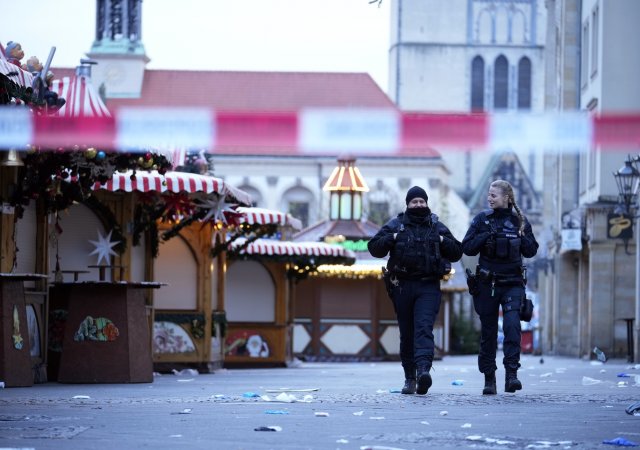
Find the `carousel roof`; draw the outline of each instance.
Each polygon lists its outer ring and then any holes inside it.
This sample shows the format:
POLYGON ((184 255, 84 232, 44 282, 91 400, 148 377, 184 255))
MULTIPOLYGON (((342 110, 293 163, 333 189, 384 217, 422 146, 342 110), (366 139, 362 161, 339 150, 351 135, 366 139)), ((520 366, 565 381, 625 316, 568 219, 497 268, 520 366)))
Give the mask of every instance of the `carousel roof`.
POLYGON ((318 241, 322 240, 327 236, 343 236, 347 239, 369 239, 375 235, 381 226, 369 221, 343 220, 326 220, 310 226, 296 234, 293 239, 296 241, 318 241))
POLYGON ((117 191, 132 192, 136 191, 143 192, 153 191, 158 192, 170 192, 177 193, 181 192, 192 193, 201 192, 207 194, 215 193, 232 199, 246 205, 251 204, 251 198, 249 194, 226 183, 222 179, 211 176, 184 172, 167 172, 163 175, 156 171, 141 171, 135 172, 135 177, 133 170, 122 173, 115 173, 112 178, 103 184, 96 182, 92 189, 104 189, 115 192, 117 191))
POLYGON ((66 99, 66 104, 61 107, 57 113, 58 116, 69 117, 87 116, 110 117, 111 115, 94 86, 89 78, 83 75, 75 75, 72 77, 65 77, 52 81, 50 90, 58 94, 59 97, 66 99))

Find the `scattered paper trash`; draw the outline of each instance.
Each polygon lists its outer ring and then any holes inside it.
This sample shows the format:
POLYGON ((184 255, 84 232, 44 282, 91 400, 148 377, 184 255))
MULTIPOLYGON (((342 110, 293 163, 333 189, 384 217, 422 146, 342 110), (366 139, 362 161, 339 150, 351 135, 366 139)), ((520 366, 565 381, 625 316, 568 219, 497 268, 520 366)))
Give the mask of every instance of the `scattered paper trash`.
POLYGON ((546 373, 540 374, 540 378, 545 378, 550 377, 554 374, 552 372, 548 372, 546 373))
POLYGON ((227 397, 226 395, 222 394, 215 394, 211 396, 211 398, 218 399, 226 399, 227 397))
POLYGON ((607 361, 607 357, 606 357, 605 353, 596 346, 596 347, 593 348, 593 352, 596 356, 597 360, 603 362, 603 363, 607 361))
POLYGON ((265 390, 265 392, 270 393, 291 392, 301 392, 299 393, 308 392, 314 392, 319 390, 319 388, 306 388, 302 389, 290 388, 279 388, 277 389, 269 389, 265 390))
POLYGON ((609 440, 605 440, 601 442, 604 444, 629 447, 636 447, 640 445, 632 441, 630 441, 622 437, 616 437, 616 438, 609 440))
POLYGON ((484 439, 482 436, 478 435, 470 435, 465 438, 467 440, 475 441, 479 441, 484 439))
POLYGON ((631 404, 625 409, 626 413, 632 415, 636 416, 640 415, 640 400, 639 402, 635 402, 631 404))
POLYGON ((317 417, 329 417, 329 413, 327 412, 316 412, 313 414, 317 417))
POLYGON ((277 432, 282 431, 282 427, 278 426, 261 426, 253 429, 255 430, 253 431, 258 431, 277 432))
POLYGON ((462 425, 461 424, 461 428, 471 428, 472 426, 472 424, 470 423, 466 423, 462 425))
POLYGON ((305 395, 304 397, 300 399, 291 394, 283 392, 277 396, 273 399, 267 395, 259 396, 264 401, 269 402, 292 403, 296 402, 309 403, 313 402, 313 396, 309 394, 305 395))
POLYGON ((371 446, 366 445, 360 447, 360 450, 405 450, 403 449, 394 447, 382 446, 375 445, 371 446))
POLYGON ((71 398, 75 399, 90 399, 91 397, 87 395, 76 395, 71 398))
POLYGON ((253 398, 260 397, 260 395, 254 392, 250 392, 250 391, 242 394, 242 397, 247 398, 253 398))
POLYGON ((199 374, 198 370, 194 369, 185 369, 179 370, 173 369, 172 371, 174 375, 179 376, 187 376, 191 377, 199 375, 199 374))
POLYGON ((618 387, 628 387, 628 382, 624 381, 619 381, 617 384, 618 387))
POLYGON ((194 378, 189 378, 187 379, 181 379, 175 380, 178 382, 189 382, 194 381, 194 378))
POLYGON ((353 415, 356 416, 362 416, 364 412, 365 411, 356 411, 358 412, 354 412, 353 415))
POLYGON ((383 420, 386 418, 382 416, 372 416, 368 418, 371 420, 383 420))
POLYGON ((288 411, 282 410, 265 410, 264 414, 281 415, 288 415, 289 413, 288 411))
POLYGON ((375 392, 378 394, 383 394, 388 392, 387 390, 379 389, 375 392))
POLYGON ((582 381, 582 385, 585 386, 598 384, 603 382, 600 380, 592 378, 585 376, 583 376, 582 381))
POLYGON ((336 442, 336 443, 341 444, 345 444, 349 443, 349 441, 345 439, 338 439, 336 442))
POLYGON ((455 386, 460 386, 464 385, 464 380, 454 380, 450 383, 455 386))
POLYGON ((190 408, 186 408, 179 412, 174 413, 170 413, 174 415, 178 414, 190 414, 192 413, 192 409, 190 408))
POLYGON ((421 421, 420 423, 424 425, 429 425, 431 424, 427 421, 421 421))
POLYGON ((444 416, 448 415, 448 411, 441 411, 439 414, 442 416, 444 416))

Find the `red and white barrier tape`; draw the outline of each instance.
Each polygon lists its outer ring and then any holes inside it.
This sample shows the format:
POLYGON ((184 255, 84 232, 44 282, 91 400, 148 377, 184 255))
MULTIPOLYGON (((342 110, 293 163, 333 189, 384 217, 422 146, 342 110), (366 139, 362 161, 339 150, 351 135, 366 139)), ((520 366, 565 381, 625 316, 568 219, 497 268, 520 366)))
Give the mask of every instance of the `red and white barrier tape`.
POLYGON ((30 145, 54 149, 82 145, 118 150, 171 149, 175 148, 204 149, 212 153, 290 155, 350 153, 357 155, 428 155, 432 148, 484 149, 497 151, 517 148, 576 151, 594 147, 615 150, 637 150, 640 146, 640 113, 595 116, 581 112, 530 114, 519 113, 467 114, 400 113, 391 109, 307 109, 296 113, 228 112, 202 108, 125 108, 117 110, 113 117, 57 117, 32 115, 28 110, 11 107, 0 108, 0 149, 20 149, 30 145))

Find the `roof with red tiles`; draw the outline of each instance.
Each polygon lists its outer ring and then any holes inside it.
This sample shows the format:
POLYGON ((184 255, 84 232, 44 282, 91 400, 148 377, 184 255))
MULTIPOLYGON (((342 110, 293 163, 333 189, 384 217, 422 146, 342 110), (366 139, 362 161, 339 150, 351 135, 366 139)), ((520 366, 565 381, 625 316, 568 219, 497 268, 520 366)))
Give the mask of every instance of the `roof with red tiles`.
MULTIPOLYGON (((259 111, 292 112, 311 107, 362 108, 398 108, 367 73, 311 72, 210 71, 166 70, 145 70, 141 98, 135 99, 108 99, 106 103, 108 109, 112 112, 122 106, 200 106, 229 111, 259 111)), ((296 154, 295 149, 254 149, 251 153, 245 148, 218 149, 219 153, 296 154)), ((418 150, 401 150, 400 155, 432 158, 441 156, 435 149, 427 148, 418 150)), ((54 68, 56 78, 74 75, 75 70, 68 68, 54 68)))

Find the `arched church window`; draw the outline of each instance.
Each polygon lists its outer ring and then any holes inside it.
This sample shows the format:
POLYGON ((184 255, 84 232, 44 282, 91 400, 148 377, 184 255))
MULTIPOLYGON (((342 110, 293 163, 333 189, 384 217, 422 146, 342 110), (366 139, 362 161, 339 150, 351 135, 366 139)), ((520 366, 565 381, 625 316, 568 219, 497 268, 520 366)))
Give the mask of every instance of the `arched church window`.
POLYGON ((249 185, 242 185, 237 188, 248 193, 251 197, 252 202, 250 206, 257 207, 263 207, 264 202, 263 201, 263 197, 259 190, 249 185))
POLYGON ((518 109, 531 109, 531 60, 527 57, 522 57, 518 64, 518 103, 517 105, 518 109))
POLYGON ((483 58, 481 56, 477 56, 472 59, 471 78, 471 111, 480 111, 484 110, 484 100, 485 78, 485 66, 483 58))
POLYGON ((302 221, 303 227, 307 227, 310 223, 310 219, 315 219, 311 215, 311 208, 314 202, 314 197, 311 191, 304 187, 300 186, 296 186, 286 191, 283 196, 284 207, 281 208, 302 221))
POLYGON ((494 109, 504 109, 508 108, 508 61, 504 55, 500 55, 496 60, 494 66, 494 109))

